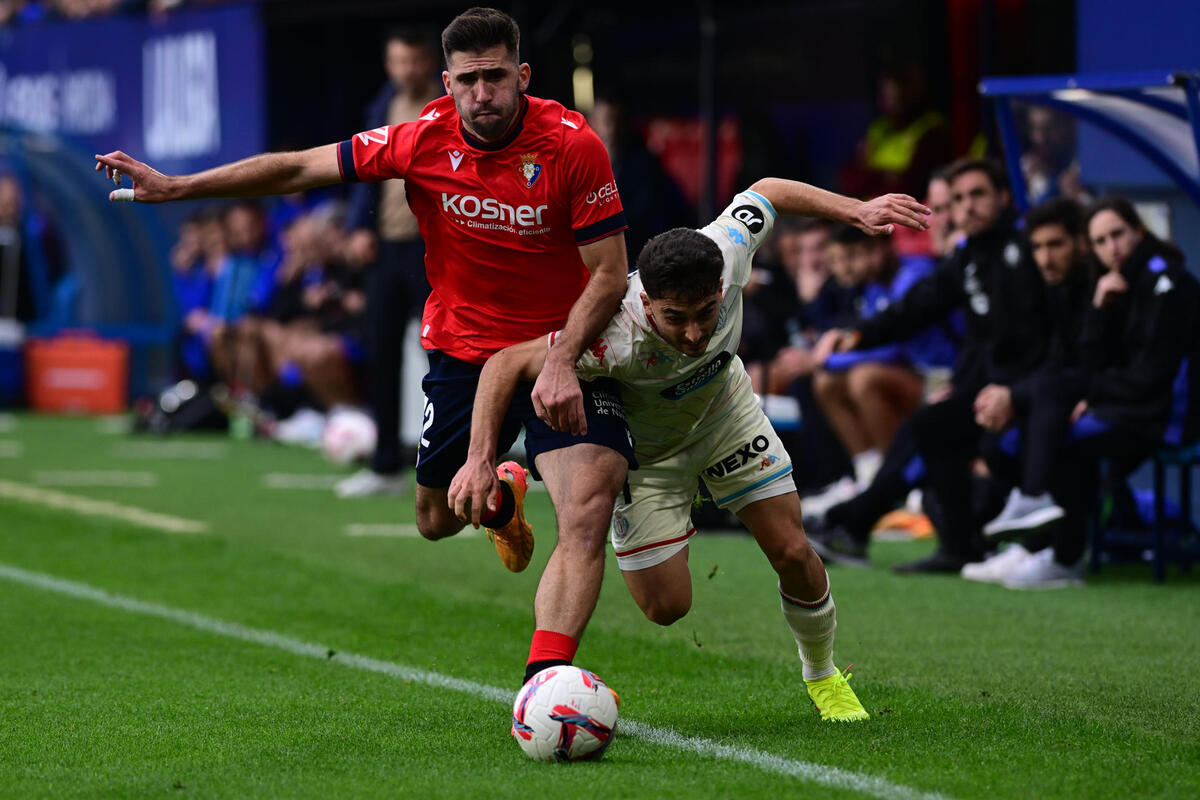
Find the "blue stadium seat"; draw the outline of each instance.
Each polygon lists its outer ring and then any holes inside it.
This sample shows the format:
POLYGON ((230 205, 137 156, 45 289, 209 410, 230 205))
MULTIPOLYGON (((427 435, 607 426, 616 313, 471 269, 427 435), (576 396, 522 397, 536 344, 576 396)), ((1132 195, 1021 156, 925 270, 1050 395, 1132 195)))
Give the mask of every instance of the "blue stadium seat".
POLYGON ((1105 554, 1115 558, 1131 556, 1138 560, 1150 555, 1153 577, 1156 582, 1165 581, 1165 567, 1168 562, 1178 563, 1187 572, 1193 563, 1200 560, 1200 536, 1193 518, 1192 492, 1193 468, 1200 464, 1200 441, 1186 445, 1162 447, 1152 458, 1154 490, 1148 530, 1125 526, 1107 526, 1101 522, 1101 513, 1095 514, 1092 526, 1090 570, 1097 572, 1105 554), (1169 468, 1175 468, 1177 477, 1178 513, 1168 513, 1169 488, 1167 473, 1169 468))

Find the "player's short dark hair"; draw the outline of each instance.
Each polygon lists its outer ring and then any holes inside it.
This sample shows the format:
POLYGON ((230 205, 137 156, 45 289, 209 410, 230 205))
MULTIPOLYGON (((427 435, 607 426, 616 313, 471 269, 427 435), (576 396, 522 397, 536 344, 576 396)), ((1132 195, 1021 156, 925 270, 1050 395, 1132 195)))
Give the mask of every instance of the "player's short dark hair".
POLYGON ((1025 216, 1025 229, 1030 235, 1036 229, 1049 225, 1059 225, 1072 237, 1078 237, 1083 231, 1083 213, 1079 204, 1070 198, 1061 197, 1046 201, 1033 208, 1025 216))
POLYGON ((699 231, 687 228, 675 228, 654 237, 647 242, 637 259, 637 265, 646 294, 652 299, 661 299, 667 296, 686 302, 694 302, 708 297, 720 291, 720 282, 724 264, 723 256, 716 242, 699 231))
POLYGON ((519 60, 520 29, 515 20, 505 12, 493 8, 473 7, 457 16, 442 32, 441 42, 446 63, 449 64, 452 54, 456 52, 481 52, 497 45, 504 45, 510 54, 519 60))
POLYGON ((958 160, 950 166, 947 172, 947 180, 951 183, 966 172, 978 171, 985 174, 996 191, 1006 191, 1009 187, 1006 173, 1001 165, 992 159, 974 158, 958 160))

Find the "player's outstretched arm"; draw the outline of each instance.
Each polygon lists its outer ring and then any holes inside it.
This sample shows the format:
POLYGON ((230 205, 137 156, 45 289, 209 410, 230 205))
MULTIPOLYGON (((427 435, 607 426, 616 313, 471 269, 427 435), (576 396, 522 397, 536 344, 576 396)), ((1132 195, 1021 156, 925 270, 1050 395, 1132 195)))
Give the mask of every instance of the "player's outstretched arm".
POLYGON ((545 365, 531 395, 537 416, 555 430, 581 435, 587 432, 582 393, 573 367, 587 345, 596 339, 619 308, 626 289, 628 274, 628 264, 623 233, 618 233, 579 248, 581 257, 592 275, 583 292, 573 305, 566 324, 557 337, 545 360, 545 365))
POLYGON ((855 226, 871 235, 891 235, 897 224, 919 230, 928 229, 931 210, 908 195, 900 194, 888 194, 864 202, 800 182, 776 178, 763 178, 749 188, 766 198, 779 213, 797 216, 820 217, 855 226))
POLYGON ((154 203, 190 199, 237 197, 252 197, 292 193, 341 181, 337 153, 337 145, 331 144, 303 151, 262 154, 193 174, 176 176, 165 175, 120 151, 95 156, 97 170, 103 169, 107 177, 119 187, 126 175, 132 180, 132 189, 119 188, 110 193, 110 200, 154 203))
POLYGON ((448 504, 460 520, 469 521, 478 529, 484 504, 493 510, 498 487, 495 468, 496 452, 500 429, 518 381, 531 381, 537 378, 546 360, 547 344, 545 336, 504 349, 492 356, 485 365, 477 387, 471 422, 471 432, 467 460, 452 480, 448 492, 448 504))

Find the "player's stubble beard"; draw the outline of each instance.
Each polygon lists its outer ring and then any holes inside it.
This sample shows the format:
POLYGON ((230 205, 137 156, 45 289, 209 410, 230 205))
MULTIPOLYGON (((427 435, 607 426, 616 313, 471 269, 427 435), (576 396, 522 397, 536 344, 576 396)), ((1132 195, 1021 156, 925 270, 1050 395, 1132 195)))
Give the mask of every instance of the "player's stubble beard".
POLYGON ((472 111, 470 118, 470 130, 481 140, 487 142, 493 142, 497 141, 507 134, 515 122, 520 106, 522 94, 518 93, 515 101, 510 108, 502 109, 492 105, 482 106, 472 111), (480 117, 481 112, 491 112, 490 114, 480 117))

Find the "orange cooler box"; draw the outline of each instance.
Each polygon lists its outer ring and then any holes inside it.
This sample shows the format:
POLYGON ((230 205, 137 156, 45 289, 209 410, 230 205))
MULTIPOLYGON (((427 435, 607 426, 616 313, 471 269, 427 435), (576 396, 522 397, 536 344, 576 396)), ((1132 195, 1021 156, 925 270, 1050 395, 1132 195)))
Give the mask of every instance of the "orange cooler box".
POLYGON ((66 335, 53 338, 28 341, 26 348, 27 399, 32 410, 52 413, 89 414, 119 413, 126 411, 129 361, 128 343, 82 335, 66 335))

